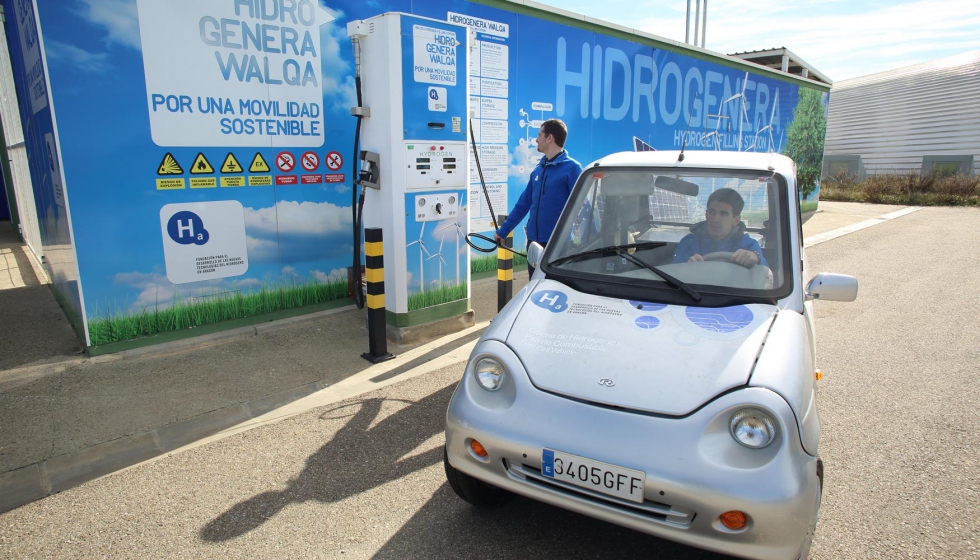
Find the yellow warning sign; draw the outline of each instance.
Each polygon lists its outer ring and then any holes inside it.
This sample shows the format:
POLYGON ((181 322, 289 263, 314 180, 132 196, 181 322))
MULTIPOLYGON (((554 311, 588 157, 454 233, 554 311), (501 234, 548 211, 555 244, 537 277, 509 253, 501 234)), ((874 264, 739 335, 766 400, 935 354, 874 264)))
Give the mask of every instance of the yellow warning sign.
POLYGON ((192 164, 190 171, 191 174, 210 174, 214 173, 214 169, 203 153, 199 153, 192 164))
POLYGON ((250 165, 249 172, 254 173, 266 173, 272 171, 266 161, 261 154, 257 152, 250 165))
POLYGON ((214 177, 191 177, 190 180, 190 188, 194 189, 199 188, 217 188, 217 179, 214 177))
POLYGON ((172 154, 168 152, 164 157, 159 166, 157 171, 158 175, 179 175, 184 173, 182 168, 172 154))
POLYGON ((221 187, 241 187, 245 186, 245 176, 231 176, 229 177, 221 177, 221 182, 220 180, 221 187))
POLYGON ((229 152, 225 159, 223 164, 221 168, 221 173, 242 173, 243 169, 233 154, 229 152))
POLYGON ((251 175, 248 179, 249 186, 271 186, 273 183, 271 175, 251 175))
POLYGON ((157 190, 177 190, 185 188, 185 180, 182 178, 177 178, 173 179, 156 179, 157 190))

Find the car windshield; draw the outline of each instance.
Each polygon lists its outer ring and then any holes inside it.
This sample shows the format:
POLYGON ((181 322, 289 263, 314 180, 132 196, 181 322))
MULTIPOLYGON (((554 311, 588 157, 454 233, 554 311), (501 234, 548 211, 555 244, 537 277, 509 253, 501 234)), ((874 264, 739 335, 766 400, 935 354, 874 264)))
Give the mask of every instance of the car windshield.
POLYGON ((791 272, 788 267, 789 229, 786 224, 787 208, 785 181, 769 172, 738 172, 710 170, 629 168, 609 169, 594 168, 587 170, 571 198, 551 240, 544 267, 547 274, 586 280, 676 290, 681 283, 684 291, 764 297, 782 297, 788 290, 791 272))

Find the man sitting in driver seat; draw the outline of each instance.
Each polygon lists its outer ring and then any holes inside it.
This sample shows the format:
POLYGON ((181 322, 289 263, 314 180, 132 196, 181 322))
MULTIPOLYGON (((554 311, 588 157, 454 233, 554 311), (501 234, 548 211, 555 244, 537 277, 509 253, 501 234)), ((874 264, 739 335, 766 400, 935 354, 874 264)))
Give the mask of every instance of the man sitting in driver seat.
POLYGON ((740 215, 744 205, 744 201, 737 191, 729 188, 722 188, 712 193, 708 199, 705 221, 696 224, 690 228, 691 232, 680 241, 676 248, 673 263, 705 261, 704 255, 717 252, 731 252, 731 262, 748 268, 758 264, 768 266, 758 242, 745 233, 746 226, 741 221, 740 215))

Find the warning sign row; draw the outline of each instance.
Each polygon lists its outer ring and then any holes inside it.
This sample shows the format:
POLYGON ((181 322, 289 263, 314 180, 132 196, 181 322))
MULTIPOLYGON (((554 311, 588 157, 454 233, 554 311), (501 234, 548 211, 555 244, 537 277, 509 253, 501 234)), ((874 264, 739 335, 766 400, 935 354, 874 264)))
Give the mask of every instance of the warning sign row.
MULTIPOLYGON (((163 158, 157 170, 159 176, 181 175, 186 172, 169 151, 163 158)), ((215 173, 215 169, 203 153, 198 153, 190 167, 189 173, 204 175, 215 173)), ((294 171, 298 159, 290 152, 284 151, 278 154, 275 159, 275 165, 280 172, 287 173, 294 171)), ((225 158, 220 168, 221 174, 235 174, 245 172, 234 153, 229 152, 225 158)), ((299 159, 300 166, 307 172, 315 172, 320 166, 320 157, 316 152, 308 151, 301 155, 299 159)), ((249 173, 271 173, 271 168, 261 153, 257 152, 253 158, 248 169, 249 173)), ((327 169, 334 172, 339 171, 343 165, 343 158, 337 151, 332 151, 326 154, 324 164, 327 169)))
MULTIPOLYGON (((168 152, 163 158, 157 170, 157 174, 162 176, 173 175, 182 175, 184 170, 173 155, 168 152)), ((198 153, 190 167, 189 174, 215 174, 215 169, 203 153, 198 153)), ((220 168, 220 172, 227 174, 245 172, 235 155, 229 152, 220 168)), ((271 169, 261 153, 257 152, 253 158, 249 167, 249 173, 269 173, 271 169)))
MULTIPOLYGON (((224 176, 220 177, 206 176, 191 177, 189 181, 191 189, 225 187, 266 186, 279 185, 283 186, 292 185, 308 185, 328 183, 345 183, 345 173, 334 174, 268 175, 250 175, 224 176)), ((182 177, 174 178, 160 178, 156 179, 157 190, 181 190, 187 188, 186 180, 182 177)))

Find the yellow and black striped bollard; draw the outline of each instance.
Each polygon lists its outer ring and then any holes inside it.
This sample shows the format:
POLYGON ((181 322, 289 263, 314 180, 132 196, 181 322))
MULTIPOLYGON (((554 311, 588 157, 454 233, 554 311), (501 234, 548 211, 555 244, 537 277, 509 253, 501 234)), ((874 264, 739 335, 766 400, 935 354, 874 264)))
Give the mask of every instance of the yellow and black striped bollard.
POLYGON ((395 358, 387 350, 386 327, 386 308, 384 278, 383 243, 382 228, 365 228, 365 267, 367 302, 367 311, 369 343, 369 351, 361 356, 374 364, 395 358))
MULTIPOLYGON (((498 313, 513 298, 513 252, 504 248, 498 247, 497 254, 498 259, 497 266, 498 290, 498 313)), ((513 234, 511 231, 507 236, 503 242, 504 247, 513 248, 513 234)), ((507 215, 501 215, 496 223, 501 224, 506 220, 507 215)))

